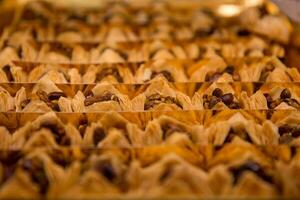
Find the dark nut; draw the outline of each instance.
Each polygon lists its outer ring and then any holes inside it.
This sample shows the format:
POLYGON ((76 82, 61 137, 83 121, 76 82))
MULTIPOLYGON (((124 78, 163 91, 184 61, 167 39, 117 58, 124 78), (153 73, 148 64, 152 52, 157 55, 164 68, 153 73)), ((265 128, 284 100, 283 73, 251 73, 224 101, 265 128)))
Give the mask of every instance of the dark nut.
POLYGON ((245 37, 250 35, 250 32, 246 29, 240 29, 241 30, 238 30, 237 34, 239 35, 237 36, 245 37))
POLYGON ((101 160, 103 161, 98 161, 95 166, 96 171, 97 171, 102 174, 106 179, 107 177, 107 180, 112 181, 117 177, 117 175, 113 167, 109 161, 101 160))
POLYGON ((281 99, 278 99, 274 100, 274 101, 270 103, 269 108, 269 109, 273 109, 277 107, 282 101, 281 99))
POLYGON ((296 108, 299 108, 300 106, 297 100, 295 99, 285 99, 284 101, 289 105, 296 108))
POLYGON ((218 97, 219 98, 223 95, 223 91, 221 89, 217 88, 213 90, 215 91, 212 92, 212 95, 218 97))
POLYGON ((283 89, 280 95, 281 100, 282 99, 286 99, 291 98, 291 93, 289 89, 285 88, 284 91, 283 89))
POLYGON ((209 106, 208 104, 209 109, 212 109, 216 104, 220 102, 220 99, 214 96, 212 96, 209 102, 209 106))
POLYGON ((230 109, 240 109, 241 108, 239 104, 240 103, 235 102, 232 102, 229 106, 230 109))
POLYGON ((286 134, 282 135, 279 139, 279 143, 282 144, 289 144, 293 139, 293 137, 289 134, 286 134))
POLYGON ((230 65, 229 66, 228 65, 224 71, 225 72, 229 74, 233 75, 234 71, 234 66, 230 65))
POLYGON ((292 133, 292 137, 296 138, 299 137, 300 137, 300 131, 297 127, 296 129, 294 129, 292 133))
POLYGON ((100 141, 101 142, 105 137, 105 134, 104 129, 100 127, 96 127, 94 130, 93 138, 93 142, 96 147, 100 141))
POLYGON ((278 130, 279 134, 282 135, 286 133, 288 133, 292 131, 292 128, 288 125, 283 125, 279 127, 278 130))
POLYGON ((229 93, 225 94, 221 97, 222 102, 227 105, 229 105, 233 102, 234 98, 233 94, 229 93))
POLYGON ((268 105, 271 103, 272 103, 273 100, 272 97, 267 93, 262 94, 264 95, 267 101, 268 105))
POLYGON ((60 97, 65 96, 63 92, 52 92, 48 94, 48 99, 49 101, 58 100, 60 97))
POLYGON ((231 168, 231 170, 234 176, 234 182, 236 183, 241 175, 246 171, 251 171, 256 174, 261 178, 266 181, 272 183, 273 181, 272 177, 268 175, 268 174, 264 172, 263 168, 257 163, 250 160, 248 160, 242 165, 238 167, 235 167, 231 168))

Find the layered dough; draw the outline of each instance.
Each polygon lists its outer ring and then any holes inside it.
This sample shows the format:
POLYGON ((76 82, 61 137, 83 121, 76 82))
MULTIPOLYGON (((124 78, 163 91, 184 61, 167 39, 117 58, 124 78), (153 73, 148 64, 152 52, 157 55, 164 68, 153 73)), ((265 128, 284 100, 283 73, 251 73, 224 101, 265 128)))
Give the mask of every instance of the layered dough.
POLYGON ((224 59, 219 56, 214 58, 210 58, 198 60, 176 60, 178 59, 150 61, 137 63, 113 63, 91 64, 47 64, 20 62, 15 62, 5 65, 0 68, 0 82, 5 83, 9 82, 28 83, 35 83, 43 79, 49 79, 55 83, 66 84, 88 84, 99 83, 116 84, 120 83, 131 84, 137 84, 148 83, 162 78, 169 82, 260 82, 298 82, 300 79, 300 74, 297 68, 288 67, 282 63, 279 59, 275 57, 232 59, 224 59))
POLYGON ((90 84, 86 85, 74 85, 56 84, 50 80, 49 76, 44 76, 35 84, 20 85, 16 84, 2 84, 0 90, 0 99, 2 103, 0 109, 3 112, 13 111, 20 112, 46 112, 50 111, 65 112, 91 112, 114 111, 140 111, 163 110, 201 110, 210 109, 214 110, 233 109, 262 110, 298 110, 300 106, 299 91, 299 87, 297 83, 259 83, 243 83, 239 82, 225 83, 220 82, 204 83, 171 83, 161 76, 155 78, 149 84, 137 85, 114 85, 104 82, 94 85, 90 84))
POLYGON ((1 163, 0 167, 1 175, 1 185, 0 194, 1 198, 23 197, 30 198, 67 198, 90 199, 98 197, 124 197, 136 198, 145 196, 154 197, 176 197, 180 196, 189 197, 255 197, 269 197, 283 196, 293 198, 299 196, 299 178, 297 172, 299 168, 299 149, 286 146, 270 146, 260 147, 248 144, 241 143, 237 144, 229 144, 219 148, 208 146, 199 148, 195 151, 172 146, 156 147, 146 147, 139 149, 109 149, 101 150, 67 149, 38 149, 30 151, 18 151, 1 154, 1 163), (3 173, 7 170, 11 173, 3 173), (16 189, 20 192, 15 193, 16 189))
POLYGON ((74 12, 70 9, 57 6, 54 4, 35 2, 26 5, 19 16, 19 21, 12 31, 12 35, 20 33, 24 33, 30 38, 37 40, 52 40, 76 42, 104 41, 113 42, 122 42, 143 40, 156 39, 178 40, 202 37, 208 37, 225 39, 237 37, 244 37, 250 34, 260 34, 280 42, 287 43, 292 30, 291 25, 288 20, 284 16, 270 8, 269 4, 265 3, 255 7, 248 8, 232 21, 220 16, 213 10, 207 11, 200 6, 193 3, 185 2, 186 5, 182 7, 175 4, 171 1, 155 2, 148 1, 142 6, 137 4, 144 4, 138 2, 126 3, 103 1, 101 5, 92 7, 95 9, 78 9, 78 12, 74 12), (222 24, 228 24, 226 28, 222 24))
MULTIPOLYGON (((67 147, 74 146, 107 148, 108 147, 139 147, 155 145, 174 145, 192 149, 197 145, 216 145, 247 143, 259 145, 269 145, 288 144, 297 147, 300 143, 300 128, 299 113, 294 111, 287 112, 277 111, 271 115, 268 111, 263 112, 259 111, 231 111, 221 111, 216 114, 212 111, 191 111, 183 113, 178 111, 165 111, 156 116, 154 111, 154 118, 147 118, 148 114, 139 114, 140 118, 139 121, 131 121, 138 117, 134 114, 128 114, 123 115, 114 113, 105 113, 82 115, 76 115, 72 117, 73 121, 67 120, 62 116, 51 112, 40 116, 34 119, 26 119, 26 114, 22 114, 24 122, 22 126, 17 126, 13 129, 3 126, 1 128, 1 149, 28 149, 42 146, 55 147, 67 147)), ((1 116, 4 122, 6 116, 1 116)))
POLYGON ((0 199, 109 199, 126 198, 130 199, 197 198, 300 198, 300 188, 300 103, 299 70, 294 66, 285 66, 286 53, 293 29, 291 23, 269 1, 247 8, 237 15, 229 18, 220 15, 217 9, 204 8, 200 4, 167 0, 157 1, 103 1, 89 9, 69 7, 44 1, 32 1, 17 9, 13 23, 1 28, 0 47, 0 199))
POLYGON ((157 40, 141 43, 139 42, 118 44, 112 43, 70 43, 66 41, 46 42, 40 42, 27 40, 18 36, 15 40, 12 35, 11 41, 6 41, 6 45, 1 48, 0 53, 1 62, 0 67, 18 60, 30 62, 55 63, 71 63, 82 64, 86 63, 90 64, 99 63, 113 63, 136 62, 156 60, 185 59, 206 59, 231 58, 242 58, 246 57, 253 58, 258 58, 275 56, 281 58, 285 56, 285 51, 282 45, 265 41, 258 36, 250 36, 245 38, 225 40, 205 39, 197 39, 189 41, 178 42, 178 44, 171 42, 161 40, 157 40))

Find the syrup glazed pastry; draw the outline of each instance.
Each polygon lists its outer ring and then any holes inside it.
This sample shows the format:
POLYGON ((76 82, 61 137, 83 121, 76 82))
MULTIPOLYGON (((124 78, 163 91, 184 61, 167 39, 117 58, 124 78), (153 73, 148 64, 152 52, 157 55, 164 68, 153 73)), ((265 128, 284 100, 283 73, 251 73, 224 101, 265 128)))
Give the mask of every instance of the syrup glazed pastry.
MULTIPOLYGON (((52 39, 59 40, 67 38, 73 41, 83 41, 87 38, 92 38, 103 42, 101 36, 108 33, 103 33, 96 34, 96 38, 92 37, 99 26, 105 28, 111 26, 125 26, 124 30, 117 28, 118 36, 123 35, 120 37, 114 37, 114 41, 133 41, 143 39, 190 39, 195 37, 212 36, 218 38, 226 36, 226 28, 222 28, 224 19, 215 15, 213 10, 206 11, 200 8, 189 6, 188 9, 174 8, 174 4, 152 2, 143 8, 139 7, 135 8, 132 4, 127 4, 118 3, 105 6, 98 10, 84 11, 74 12, 56 8, 52 5, 46 5, 42 3, 34 3, 26 7, 21 15, 17 27, 12 27, 12 29, 19 30, 23 28, 28 29, 35 26, 42 27, 46 25, 46 31, 33 31, 37 33, 38 39, 47 40, 52 39), (55 28, 47 26, 47 24, 54 24, 55 28), (97 15, 96 13, 102 13, 97 15)), ((278 12, 271 12, 269 8, 268 3, 260 6, 247 9, 246 11, 236 17, 235 23, 226 23, 232 26, 241 26, 238 30, 234 31, 232 35, 239 35, 243 36, 252 33, 250 32, 261 34, 284 43, 288 42, 291 31, 291 26, 286 18, 278 12)))
POLYGON ((147 60, 155 60, 178 59, 193 59, 210 58, 214 58, 218 56, 225 58, 253 57, 276 56, 282 58, 285 54, 284 48, 278 43, 271 42, 258 36, 248 36, 246 37, 235 38, 229 39, 218 39, 210 38, 198 39, 187 41, 179 41, 175 43, 171 41, 154 40, 149 42, 145 42, 146 49, 145 56, 147 60))
POLYGON ((137 62, 153 60, 188 59, 195 59, 216 58, 220 57, 225 58, 242 58, 246 57, 255 58, 259 58, 275 56, 280 58, 284 57, 285 53, 284 49, 281 45, 274 43, 269 44, 261 38, 255 37, 231 40, 225 42, 212 40, 197 40, 178 42, 172 42, 162 41, 144 42, 142 43, 138 42, 118 44, 81 43, 74 43, 58 42, 36 42, 31 40, 26 42, 23 38, 19 39, 12 36, 7 41, 5 45, 0 52, 1 65, 5 65, 14 60, 18 60, 34 62, 57 63, 110 63, 137 62))
POLYGON ((299 167, 299 149, 286 146, 271 146, 261 147, 244 144, 229 144, 218 149, 208 146, 201 148, 197 152, 172 146, 131 149, 97 149, 93 150, 81 149, 38 149, 30 151, 1 151, 1 181, 0 198, 7 198, 23 197, 30 198, 68 198, 72 197, 89 199, 100 197, 140 197, 146 195, 150 197, 173 197, 177 196, 202 197, 272 197, 297 197, 299 193, 299 179, 297 171, 299 167), (16 194, 15 190, 20 191, 16 194), (93 182, 92 188, 90 182, 93 182))
POLYGON ((32 2, 16 9, 14 22, 5 27, 1 27, 0 48, 0 199, 34 198, 59 199, 75 198, 81 199, 116 198, 208 198, 300 198, 300 148, 300 96, 299 85, 300 75, 297 68, 285 65, 291 42, 293 29, 291 23, 269 2, 245 9, 241 14, 228 18, 217 15, 217 9, 208 8, 187 2, 182 4, 168 0, 158 1, 104 1, 93 9, 61 7, 54 3, 32 2))
POLYGON ((73 116, 73 121, 69 121, 64 117, 70 117, 70 114, 58 115, 52 112, 38 116, 34 115, 19 114, 23 124, 11 124, 16 119, 12 115, 9 123, 2 114, 1 119, 7 123, 2 123, 0 149, 15 150, 24 149, 28 149, 47 146, 52 148, 76 146, 80 147, 119 148, 142 147, 156 145, 175 145, 184 148, 193 149, 198 145, 210 145, 241 144, 270 145, 287 144, 291 146, 300 146, 300 130, 299 111, 291 112, 284 112, 278 111, 274 112, 271 119, 267 119, 269 112, 255 111, 222 111, 215 113, 209 111, 171 112, 163 112, 156 116, 157 112, 153 112, 153 118, 145 119, 138 122, 130 121, 138 115, 147 118, 146 114, 140 113, 122 115, 114 113, 90 114, 73 116), (197 119, 201 116, 203 120, 197 119), (182 119, 179 117, 185 117, 186 119, 182 119))
POLYGON ((166 79, 169 82, 225 82, 299 82, 300 76, 298 69, 285 66, 278 58, 273 57, 269 57, 254 59, 224 59, 216 57, 214 58, 195 60, 178 60, 152 61, 136 63, 105 63, 92 65, 86 64, 45 64, 22 62, 16 62, 3 66, 0 70, 0 82, 5 83, 9 82, 22 83, 36 83, 43 79, 48 79, 55 83, 86 84, 101 83, 114 84, 121 83, 132 84, 147 83, 162 78, 166 79))
POLYGON ((44 42, 42 43, 34 41, 25 42, 23 41, 13 39, 14 44, 9 44, 1 50, 0 55, 1 60, 0 65, 3 66, 9 64, 13 61, 20 60, 30 62, 57 63, 112 63, 133 62, 137 62, 145 60, 143 53, 144 52, 139 46, 141 45, 135 44, 137 45, 131 44, 130 46, 114 44, 109 45, 103 44, 88 44, 52 42, 44 42))
POLYGON ((171 88, 169 84, 163 80, 157 80, 159 81, 155 81, 148 86, 145 90, 135 97, 132 101, 133 110, 186 110, 193 109, 193 107, 191 101, 189 97, 183 93, 172 88, 171 88))
POLYGON ((94 6, 93 9, 86 9, 80 8, 74 11, 74 10, 67 7, 59 6, 55 4, 47 2, 33 1, 26 4, 21 13, 20 19, 21 23, 36 22, 63 24, 74 22, 85 24, 98 25, 106 23, 106 25, 111 24, 131 24, 137 26, 144 26, 150 24, 161 22, 166 22, 187 23, 190 18, 201 17, 200 19, 205 20, 206 24, 212 24, 214 18, 213 14, 200 9, 194 6, 184 8, 176 7, 176 4, 170 4, 170 2, 162 2, 164 1, 156 2, 148 2, 142 6, 140 2, 130 3, 132 2, 121 2, 103 1, 98 6, 94 6))
POLYGON ((18 112, 46 112, 50 111, 63 112, 92 112, 115 111, 132 111, 169 110, 197 110, 210 109, 214 110, 233 109, 284 110, 298 110, 300 106, 299 91, 299 83, 242 83, 238 82, 228 83, 219 83, 215 82, 209 83, 169 83, 165 78, 160 76, 152 80, 149 84, 135 85, 124 85, 120 84, 114 85, 103 82, 95 85, 91 84, 87 85, 79 84, 74 85, 56 84, 48 78, 44 77, 36 84, 16 84, 2 83, 0 89, 0 99, 2 103, 0 107, 1 112, 15 111, 18 112))

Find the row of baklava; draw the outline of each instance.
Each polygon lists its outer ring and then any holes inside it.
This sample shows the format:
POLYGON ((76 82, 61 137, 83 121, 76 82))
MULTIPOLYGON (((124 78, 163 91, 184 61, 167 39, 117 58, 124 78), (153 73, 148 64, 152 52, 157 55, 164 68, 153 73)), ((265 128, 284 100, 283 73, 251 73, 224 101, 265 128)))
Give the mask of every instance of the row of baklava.
MULTIPOLYGON (((166 25, 162 24, 150 27, 143 27, 139 28, 126 25, 120 26, 115 25, 91 26, 84 26, 76 24, 60 25, 56 25, 24 24, 16 27, 11 27, 7 28, 3 37, 7 39, 10 36, 18 37, 22 34, 28 38, 40 41, 51 41, 74 42, 132 42, 144 40, 158 39, 171 40, 187 40, 203 38, 223 39, 227 39, 241 38, 249 36, 256 36, 261 35, 265 37, 264 35, 256 33, 252 33, 245 28, 239 26, 227 27, 220 27, 201 30, 185 25, 178 26, 170 24, 166 25)), ((289 37, 289 33, 286 33, 287 35, 283 43, 287 42, 289 37)), ((279 27, 280 31, 288 27, 279 27)), ((277 41, 282 42, 281 40, 275 38, 274 40, 277 41)), ((275 35, 269 38, 275 37, 278 35, 275 35)))
POLYGON ((292 110, 300 108, 300 98, 299 93, 300 88, 298 83, 215 83, 170 83, 162 79, 154 81, 149 84, 135 85, 127 85, 97 84, 81 85, 55 84, 48 79, 43 79, 36 84, 0 84, 0 112, 47 112, 51 111, 64 112, 90 112, 113 111, 139 111, 162 110, 195 110, 212 109, 216 110, 229 109, 281 109, 292 110))
MULTIPOLYGON (((198 16, 207 19, 207 21, 212 22, 218 17, 214 12, 207 9, 193 6, 182 8, 177 8, 166 2, 152 2, 149 4, 143 6, 139 6, 135 3, 121 2, 110 2, 103 6, 88 8, 78 8, 74 13, 74 10, 62 6, 58 6, 52 3, 40 1, 32 1, 23 8, 20 20, 25 22, 32 21, 41 21, 45 23, 69 23, 75 21, 87 24, 99 25, 107 22, 112 23, 117 23, 132 24, 138 26, 142 26, 157 22, 168 21, 172 21, 176 23, 187 23, 187 21, 198 16)), ((261 6, 261 11, 264 15, 271 14, 268 10, 268 6, 261 6)))
POLYGON ((187 59, 198 59, 222 57, 223 58, 242 58, 246 57, 255 58, 261 58, 267 56, 275 56, 281 58, 285 57, 285 50, 281 45, 264 41, 261 37, 250 37, 242 39, 238 39, 233 41, 215 41, 211 39, 205 40, 198 40, 174 43, 175 42, 157 41, 134 43, 127 43, 112 45, 94 43, 96 44, 62 43, 58 42, 52 43, 45 42, 41 43, 24 39, 27 38, 23 36, 18 38, 10 37, 11 43, 7 43, 0 52, 0 66, 11 63, 11 61, 18 60, 33 62, 60 63, 112 63, 135 62, 154 60, 187 59))
MULTIPOLYGON (((25 22, 32 21, 41 21, 45 23, 52 23, 65 24, 76 21, 85 24, 100 25, 104 23, 131 24, 137 26, 144 26, 148 24, 157 23, 155 22, 171 21, 178 24, 190 22, 190 19, 206 19, 207 22, 213 23, 217 19, 222 20, 211 10, 193 6, 191 7, 177 8, 165 2, 153 2, 144 6, 136 6, 137 4, 128 3, 124 1, 120 2, 110 3, 100 7, 94 7, 91 9, 85 9, 79 8, 75 11, 67 8, 46 2, 34 1, 29 3, 23 8, 20 20, 25 22), (200 17, 202 18, 195 18, 200 17)), ((271 14, 268 10, 268 6, 265 5, 260 8, 260 12, 265 15, 271 14)))
POLYGON ((206 197, 221 197, 225 198, 248 197, 285 197, 294 198, 300 195, 299 180, 299 172, 300 164, 299 149, 285 146, 270 146, 260 147, 247 144, 229 144, 219 148, 213 148, 209 146, 204 146, 198 149, 189 150, 171 146, 131 149, 96 149, 92 150, 86 149, 33 149, 29 151, 1 151, 0 178, 1 187, 0 192, 0 198, 53 198, 92 199, 101 197, 108 198, 127 197, 131 198, 158 197, 206 197))
MULTIPOLYGON (((155 27, 153 33, 159 32, 161 31, 164 36, 171 28, 173 33, 163 38, 173 38, 177 33, 180 39, 189 38, 194 35, 210 35, 216 28, 231 25, 238 25, 252 32, 261 34, 266 36, 283 42, 287 42, 291 31, 291 26, 286 18, 269 6, 265 5, 254 7, 247 9, 239 15, 233 20, 227 22, 219 23, 225 19, 214 15, 213 10, 207 11, 198 9, 174 10, 167 12, 164 7, 151 5, 145 10, 138 8, 140 12, 133 10, 134 16, 130 16, 126 11, 131 10, 130 7, 124 8, 121 3, 117 3, 116 6, 111 6, 103 11, 92 11, 90 17, 86 12, 82 13, 77 13, 71 10, 62 12, 58 9, 54 12, 47 10, 46 6, 41 5, 35 1, 32 6, 26 7, 21 15, 16 27, 25 25, 40 24, 45 25, 54 23, 63 29, 69 26, 72 26, 71 30, 66 31, 66 35, 73 36, 74 32, 72 28, 77 27, 80 32, 84 32, 85 28, 91 26, 96 28, 102 26, 117 25, 122 25, 134 27, 136 33, 142 30, 146 27, 155 27), (101 13, 100 19, 92 13, 101 13), (151 12, 151 7, 158 11, 151 12), (193 33, 187 29, 191 28, 193 33), (92 21, 92 26, 88 21, 92 21), (178 28, 181 27, 182 31, 178 28), (33 5, 37 3, 39 5, 33 5)), ((79 36, 80 41, 87 39, 79 36)), ((137 39, 130 37, 127 40, 137 39)), ((143 37, 137 37, 140 39, 147 39, 143 37)))
POLYGON ((59 117, 52 112, 38 116, 34 120, 24 119, 27 115, 22 116, 25 124, 13 128, 12 130, 7 130, 11 125, 5 117, 1 116, 3 120, 0 130, 1 134, 0 149, 28 149, 48 146, 46 147, 56 148, 64 146, 98 147, 105 148, 115 147, 124 148, 158 145, 174 145, 192 149, 197 145, 205 145, 209 144, 218 145, 223 145, 227 143, 235 143, 237 144, 246 142, 258 145, 269 145, 288 144, 294 146, 300 146, 300 115, 298 111, 287 113, 282 112, 274 113, 264 112, 270 120, 255 121, 255 115, 258 111, 253 113, 244 111, 237 112, 222 112, 217 114, 208 112, 200 113, 195 112, 187 113, 163 113, 153 119, 144 120, 136 119, 144 123, 143 127, 140 127, 138 122, 131 122, 130 116, 137 119, 136 114, 125 116, 116 113, 91 116, 92 119, 88 119, 85 115, 77 116, 79 121, 75 122, 62 122, 63 118, 59 117), (208 121, 205 123, 197 121, 193 122, 184 122, 178 118, 180 114, 190 119, 193 118, 187 114, 199 114, 208 121))
POLYGON ((163 78, 170 82, 178 82, 182 83, 189 82, 300 82, 300 74, 297 68, 286 67, 277 57, 267 57, 256 59, 223 59, 219 57, 205 59, 197 60, 178 60, 152 61, 136 63, 106 63, 91 65, 83 64, 79 65, 73 64, 45 64, 22 62, 16 62, 5 65, 0 69, 0 83, 6 83, 10 82, 19 83, 36 83, 44 79, 48 79, 55 83, 68 84, 85 84, 102 83, 115 84, 119 83, 130 84, 141 84, 146 83, 163 78))

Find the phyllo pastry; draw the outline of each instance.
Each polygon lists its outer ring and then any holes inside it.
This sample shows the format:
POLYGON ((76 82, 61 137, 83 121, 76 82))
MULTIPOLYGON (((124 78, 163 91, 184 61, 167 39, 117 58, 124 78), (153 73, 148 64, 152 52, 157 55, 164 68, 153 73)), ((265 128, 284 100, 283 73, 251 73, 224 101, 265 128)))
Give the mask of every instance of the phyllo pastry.
POLYGON ((292 30, 292 27, 289 21, 285 16, 280 13, 278 9, 273 5, 266 3, 259 7, 251 7, 245 10, 239 17, 241 24, 251 31, 265 36, 272 39, 285 43, 289 41, 292 30))
POLYGON ((233 112, 228 112, 228 110, 225 110, 210 119, 210 123, 205 126, 201 134, 198 134, 199 138, 199 143, 206 144, 223 145, 227 143, 243 143, 247 142, 259 145, 274 145, 279 144, 279 135, 277 131, 277 126, 272 122, 268 120, 264 120, 261 122, 257 122, 255 118, 249 113, 245 111, 233 112))
POLYGON ((299 109, 299 99, 298 95, 299 91, 297 83, 267 83, 269 84, 264 84, 260 86, 258 85, 259 89, 252 95, 251 96, 246 94, 246 91, 242 91, 241 96, 241 100, 247 109, 277 109, 275 110, 282 109, 299 109))
POLYGON ((298 146, 300 143, 299 118, 299 114, 297 111, 293 111, 288 113, 284 112, 280 112, 274 113, 274 114, 271 119, 276 127, 277 127, 277 131, 279 138, 279 143, 282 144, 287 144, 295 146, 298 146))
POLYGON ((43 115, 38 118, 31 123, 27 123, 19 129, 12 134, 10 143, 10 149, 29 149, 39 147, 43 147, 47 146, 56 148, 60 146, 76 146, 80 145, 82 140, 78 130, 70 123, 64 124, 54 113, 50 112, 43 115))
POLYGON ((140 92, 137 96, 132 99, 132 106, 133 110, 137 111, 148 110, 188 110, 193 108, 190 98, 185 94, 179 91, 174 88, 167 82, 164 79, 160 80, 162 79, 154 81, 142 88, 144 91, 140 92))
POLYGON ((117 89, 112 85, 108 85, 104 83, 102 84, 98 84, 89 91, 88 90, 83 97, 81 94, 81 100, 79 96, 81 92, 79 90, 76 96, 78 96, 79 103, 83 103, 85 108, 85 111, 89 112, 98 111, 127 111, 132 110, 132 103, 127 95, 123 94, 117 89))
POLYGON ((48 190, 52 187, 52 182, 55 186, 55 184, 60 181, 65 177, 65 172, 63 168, 55 163, 48 155, 43 152, 38 151, 34 151, 23 157, 22 152, 18 151, 8 152, 8 156, 13 156, 13 158, 6 158, 5 154, 1 161, 1 171, 9 170, 12 172, 7 174, 1 173, 2 187, 1 185, 0 194, 1 198, 14 198, 18 197, 23 198, 40 198, 46 194, 48 190))
POLYGON ((86 70, 83 76, 82 77, 83 83, 87 84, 88 83, 106 83, 110 84, 123 83, 135 83, 135 78, 133 74, 132 73, 132 69, 130 68, 131 64, 126 65, 120 64, 103 64, 99 66, 97 65, 90 65, 86 70))
POLYGON ((228 144, 213 153, 208 165, 210 166, 209 179, 212 189, 222 196, 238 196, 247 197, 252 196, 259 197, 272 197, 279 196, 279 192, 275 186, 281 181, 278 179, 276 173, 278 172, 274 164, 275 159, 270 156, 268 156, 258 147, 240 143, 242 144, 228 144), (225 187, 220 187, 221 185, 225 184, 225 187))

